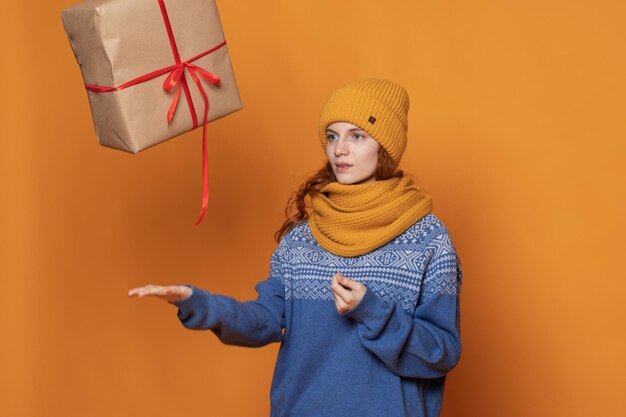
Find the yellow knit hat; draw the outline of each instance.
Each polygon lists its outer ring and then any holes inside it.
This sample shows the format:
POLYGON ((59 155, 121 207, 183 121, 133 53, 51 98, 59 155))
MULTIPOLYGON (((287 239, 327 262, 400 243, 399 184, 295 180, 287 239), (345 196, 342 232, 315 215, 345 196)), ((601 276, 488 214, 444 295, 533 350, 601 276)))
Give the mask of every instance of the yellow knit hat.
POLYGON ((365 79, 353 82, 333 92, 322 110, 319 126, 319 135, 324 151, 326 147, 326 130, 329 125, 335 122, 348 122, 358 126, 378 141, 383 148, 388 152, 393 160, 398 164, 406 147, 407 140, 409 97, 404 87, 387 80, 375 79, 365 79))

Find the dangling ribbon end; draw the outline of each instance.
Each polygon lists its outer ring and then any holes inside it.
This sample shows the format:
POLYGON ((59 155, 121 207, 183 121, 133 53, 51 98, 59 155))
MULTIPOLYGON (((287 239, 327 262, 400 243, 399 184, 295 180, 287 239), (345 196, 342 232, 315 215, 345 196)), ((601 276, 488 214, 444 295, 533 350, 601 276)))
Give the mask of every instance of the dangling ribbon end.
POLYGON ((195 224, 195 226, 197 226, 201 223, 206 212, 206 208, 203 207, 195 224))

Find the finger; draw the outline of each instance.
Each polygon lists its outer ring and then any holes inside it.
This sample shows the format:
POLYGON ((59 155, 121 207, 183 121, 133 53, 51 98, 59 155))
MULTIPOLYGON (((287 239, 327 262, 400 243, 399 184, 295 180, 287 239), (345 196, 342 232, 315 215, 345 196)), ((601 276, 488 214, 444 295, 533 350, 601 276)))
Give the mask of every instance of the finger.
POLYGON ((340 273, 338 273, 338 281, 341 286, 345 289, 351 292, 357 290, 359 285, 359 283, 349 278, 344 276, 340 273))
POLYGON ((347 310, 347 304, 338 296, 333 296, 337 312, 341 314, 347 310))
POLYGON ((148 289, 152 287, 154 287, 154 285, 147 285, 149 286, 137 287, 132 289, 128 291, 128 296, 130 297, 135 296, 139 296, 139 297, 148 289))
POLYGON ((158 289, 160 287, 153 285, 149 285, 144 287, 139 291, 138 296, 141 297, 148 295, 154 294, 158 289))
POLYGON ((334 294, 335 294, 341 307, 347 307, 353 302, 354 298, 354 294, 349 290, 344 289, 339 282, 335 281, 331 286, 334 294))
POLYGON ((354 283, 350 278, 346 277, 339 273, 338 272, 338 276, 337 276, 339 284, 343 287, 349 290, 353 289, 353 285, 354 283))
POLYGON ((137 296, 141 298, 141 297, 148 296, 158 296, 164 294, 164 288, 166 287, 154 285, 149 285, 139 289, 138 293, 137 291, 137 296))
POLYGON ((336 296, 340 298, 343 302, 347 303, 350 295, 350 291, 342 287, 339 283, 337 279, 337 278, 336 274, 332 279, 331 284, 331 289, 335 295, 336 296))
POLYGON ((342 286, 350 289, 351 290, 362 291, 364 287, 364 285, 363 284, 352 279, 339 274, 339 282, 342 286))
POLYGON ((364 294, 367 289, 367 287, 362 283, 346 277, 342 277, 344 278, 340 281, 340 285, 344 286, 349 288, 351 292, 357 293, 360 294, 364 294))

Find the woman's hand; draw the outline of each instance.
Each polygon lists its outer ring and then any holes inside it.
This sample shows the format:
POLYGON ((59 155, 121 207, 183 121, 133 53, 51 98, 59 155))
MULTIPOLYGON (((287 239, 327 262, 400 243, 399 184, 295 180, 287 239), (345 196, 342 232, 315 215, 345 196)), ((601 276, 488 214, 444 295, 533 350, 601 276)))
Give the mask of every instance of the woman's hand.
POLYGON ((332 277, 331 288, 337 311, 341 314, 354 309, 359 304, 367 290, 366 286, 349 278, 345 277, 338 272, 332 277))
POLYGON ((181 301, 191 296, 193 290, 190 287, 181 285, 167 286, 147 285, 147 286, 136 288, 129 290, 128 295, 130 297, 154 296, 164 300, 174 302, 181 301))

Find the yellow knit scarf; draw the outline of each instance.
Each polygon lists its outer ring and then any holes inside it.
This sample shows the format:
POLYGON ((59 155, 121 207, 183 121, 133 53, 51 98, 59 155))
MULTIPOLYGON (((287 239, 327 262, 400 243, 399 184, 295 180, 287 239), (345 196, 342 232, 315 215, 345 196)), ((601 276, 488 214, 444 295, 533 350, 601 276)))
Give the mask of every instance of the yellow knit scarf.
POLYGON ((313 194, 311 200, 313 210, 309 219, 309 225, 312 235, 323 248, 334 254, 347 257, 362 255, 382 246, 401 234, 417 221, 432 211, 432 198, 424 193, 422 187, 416 184, 410 176, 405 176, 361 184, 348 185, 332 182, 313 194))

